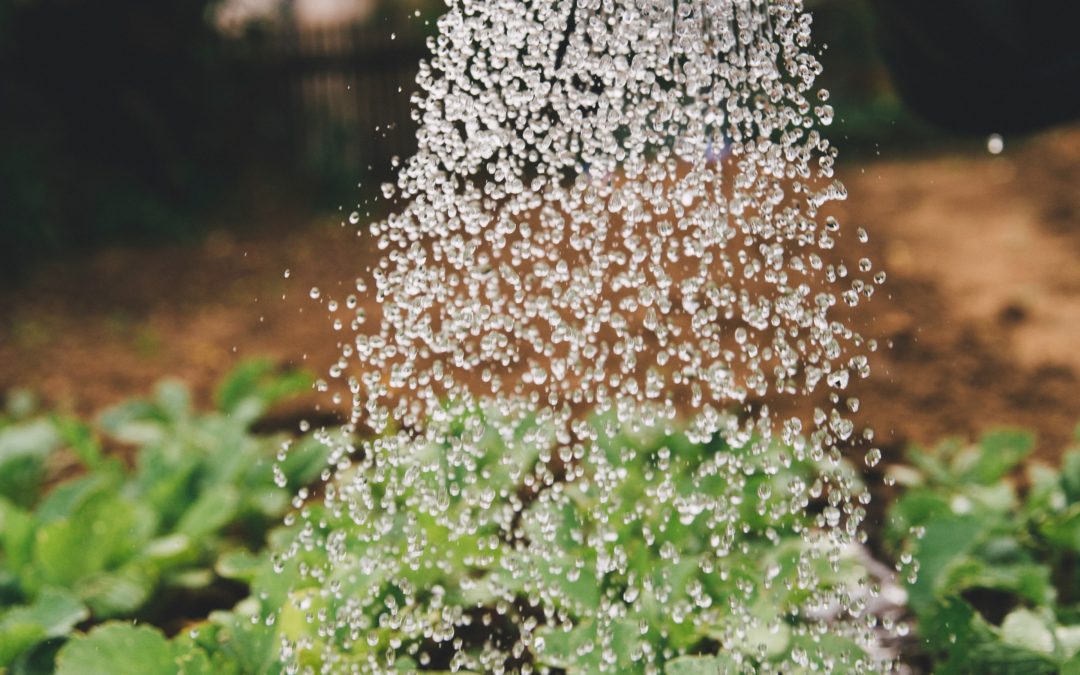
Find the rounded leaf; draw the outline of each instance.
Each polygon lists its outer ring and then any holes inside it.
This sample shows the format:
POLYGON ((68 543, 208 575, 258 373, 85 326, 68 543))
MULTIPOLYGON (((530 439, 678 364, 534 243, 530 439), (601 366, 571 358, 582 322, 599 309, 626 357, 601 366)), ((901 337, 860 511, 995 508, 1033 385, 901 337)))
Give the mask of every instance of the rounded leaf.
POLYGON ((122 624, 107 624, 69 642, 58 653, 56 675, 175 675, 180 669, 175 650, 162 633, 152 628, 122 624))

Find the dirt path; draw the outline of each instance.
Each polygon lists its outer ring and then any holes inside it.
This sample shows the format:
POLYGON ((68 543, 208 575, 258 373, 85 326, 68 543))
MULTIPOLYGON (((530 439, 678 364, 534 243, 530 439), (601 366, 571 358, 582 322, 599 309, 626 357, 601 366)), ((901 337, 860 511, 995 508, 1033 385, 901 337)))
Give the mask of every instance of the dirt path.
MULTIPOLYGON (((910 442, 929 442, 947 434, 973 434, 997 424, 1018 424, 1040 431, 1040 453, 1051 458, 1067 441, 1080 417, 1080 150, 1080 125, 1012 143, 996 158, 974 146, 970 151, 849 166, 844 177, 851 197, 842 207, 846 227, 865 226, 890 278, 883 298, 874 299, 869 334, 893 345, 879 354, 874 378, 860 387, 863 414, 893 451, 910 442)), ((340 297, 378 253, 364 250, 350 227, 328 217, 317 224, 240 236, 214 235, 199 246, 107 251, 81 262, 50 266, 20 288, 0 291, 0 390, 26 386, 52 403, 87 413, 148 390, 163 375, 186 378, 205 400, 215 380, 239 360, 259 354, 324 372, 338 352, 325 309, 307 296, 313 284, 340 297)))
POLYGON ((1080 126, 1048 132, 1015 145, 998 157, 976 148, 972 152, 865 165, 848 177, 847 224, 864 224, 874 237, 891 280, 886 301, 870 311, 876 316, 872 332, 892 342, 863 398, 865 414, 896 446, 912 441, 927 443, 948 434, 975 434, 993 425, 1014 424, 1038 430, 1042 455, 1055 456, 1070 440, 1080 416, 1080 188, 1080 126))

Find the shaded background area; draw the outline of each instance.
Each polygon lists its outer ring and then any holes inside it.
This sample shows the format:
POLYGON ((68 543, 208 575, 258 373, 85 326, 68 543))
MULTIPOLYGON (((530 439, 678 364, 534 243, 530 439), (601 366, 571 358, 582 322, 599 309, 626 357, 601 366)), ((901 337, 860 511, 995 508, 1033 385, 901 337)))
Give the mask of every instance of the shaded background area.
POLYGON ((321 208, 362 179, 387 176, 391 158, 410 151, 412 131, 408 97, 433 12, 419 3, 311 0, 163 0, 151 3, 134 0, 16 0, 0 6, 0 100, 6 102, 0 111, 0 180, 5 194, 0 203, 0 274, 9 279, 24 275, 39 261, 61 256, 78 257, 103 244, 191 240, 221 220, 244 221, 282 209, 321 208))
MULTIPOLYGON (((59 406, 90 412, 147 389, 158 376, 180 375, 205 396, 217 378, 243 357, 264 353, 323 373, 338 353, 324 303, 308 297, 312 285, 330 292, 345 287, 379 255, 347 220, 354 209, 367 221, 383 213, 375 187, 391 175, 395 158, 409 155, 414 128, 407 105, 412 79, 440 5, 435 2, 336 0, 15 0, 0 7, 0 238, 0 391, 26 387, 59 406)), ((886 344, 863 394, 863 413, 893 448, 1010 422, 1039 430, 1043 455, 1052 455, 1080 419, 1080 131, 1080 49, 1070 33, 1079 10, 1056 3, 976 0, 820 0, 810 3, 837 120, 829 134, 842 149, 842 173, 851 197, 841 208, 849 231, 864 225, 890 278, 885 296, 872 303, 866 331, 886 344), (1003 152, 988 151, 988 135, 1003 134, 1003 152)))

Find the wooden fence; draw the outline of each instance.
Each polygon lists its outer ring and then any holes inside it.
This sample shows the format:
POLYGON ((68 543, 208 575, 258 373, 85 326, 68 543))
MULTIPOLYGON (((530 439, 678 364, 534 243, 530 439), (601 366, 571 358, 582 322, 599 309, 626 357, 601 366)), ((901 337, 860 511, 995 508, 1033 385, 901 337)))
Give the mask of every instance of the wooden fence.
POLYGON ((423 39, 418 37, 396 37, 388 31, 380 32, 352 26, 320 29, 285 30, 266 37, 253 56, 273 69, 275 86, 284 97, 274 97, 285 108, 291 156, 300 168, 311 171, 345 171, 359 178, 384 178, 392 174, 390 163, 394 157, 406 158, 414 152, 416 126, 410 115, 410 101, 420 60, 428 55, 423 39))

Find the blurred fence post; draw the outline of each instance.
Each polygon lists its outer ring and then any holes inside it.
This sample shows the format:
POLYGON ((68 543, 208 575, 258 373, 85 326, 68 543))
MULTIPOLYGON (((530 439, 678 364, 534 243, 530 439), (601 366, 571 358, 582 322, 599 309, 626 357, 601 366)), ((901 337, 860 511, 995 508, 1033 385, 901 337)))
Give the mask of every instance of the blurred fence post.
POLYGON ((402 37, 353 25, 342 25, 319 28, 285 28, 274 32, 261 50, 246 52, 258 61, 251 66, 269 70, 275 87, 283 95, 267 99, 288 107, 282 113, 289 121, 289 156, 294 168, 317 175, 346 173, 352 179, 390 177, 392 157, 409 157, 415 149, 416 125, 410 115, 410 97, 414 90, 419 61, 428 54, 421 36, 402 37))

